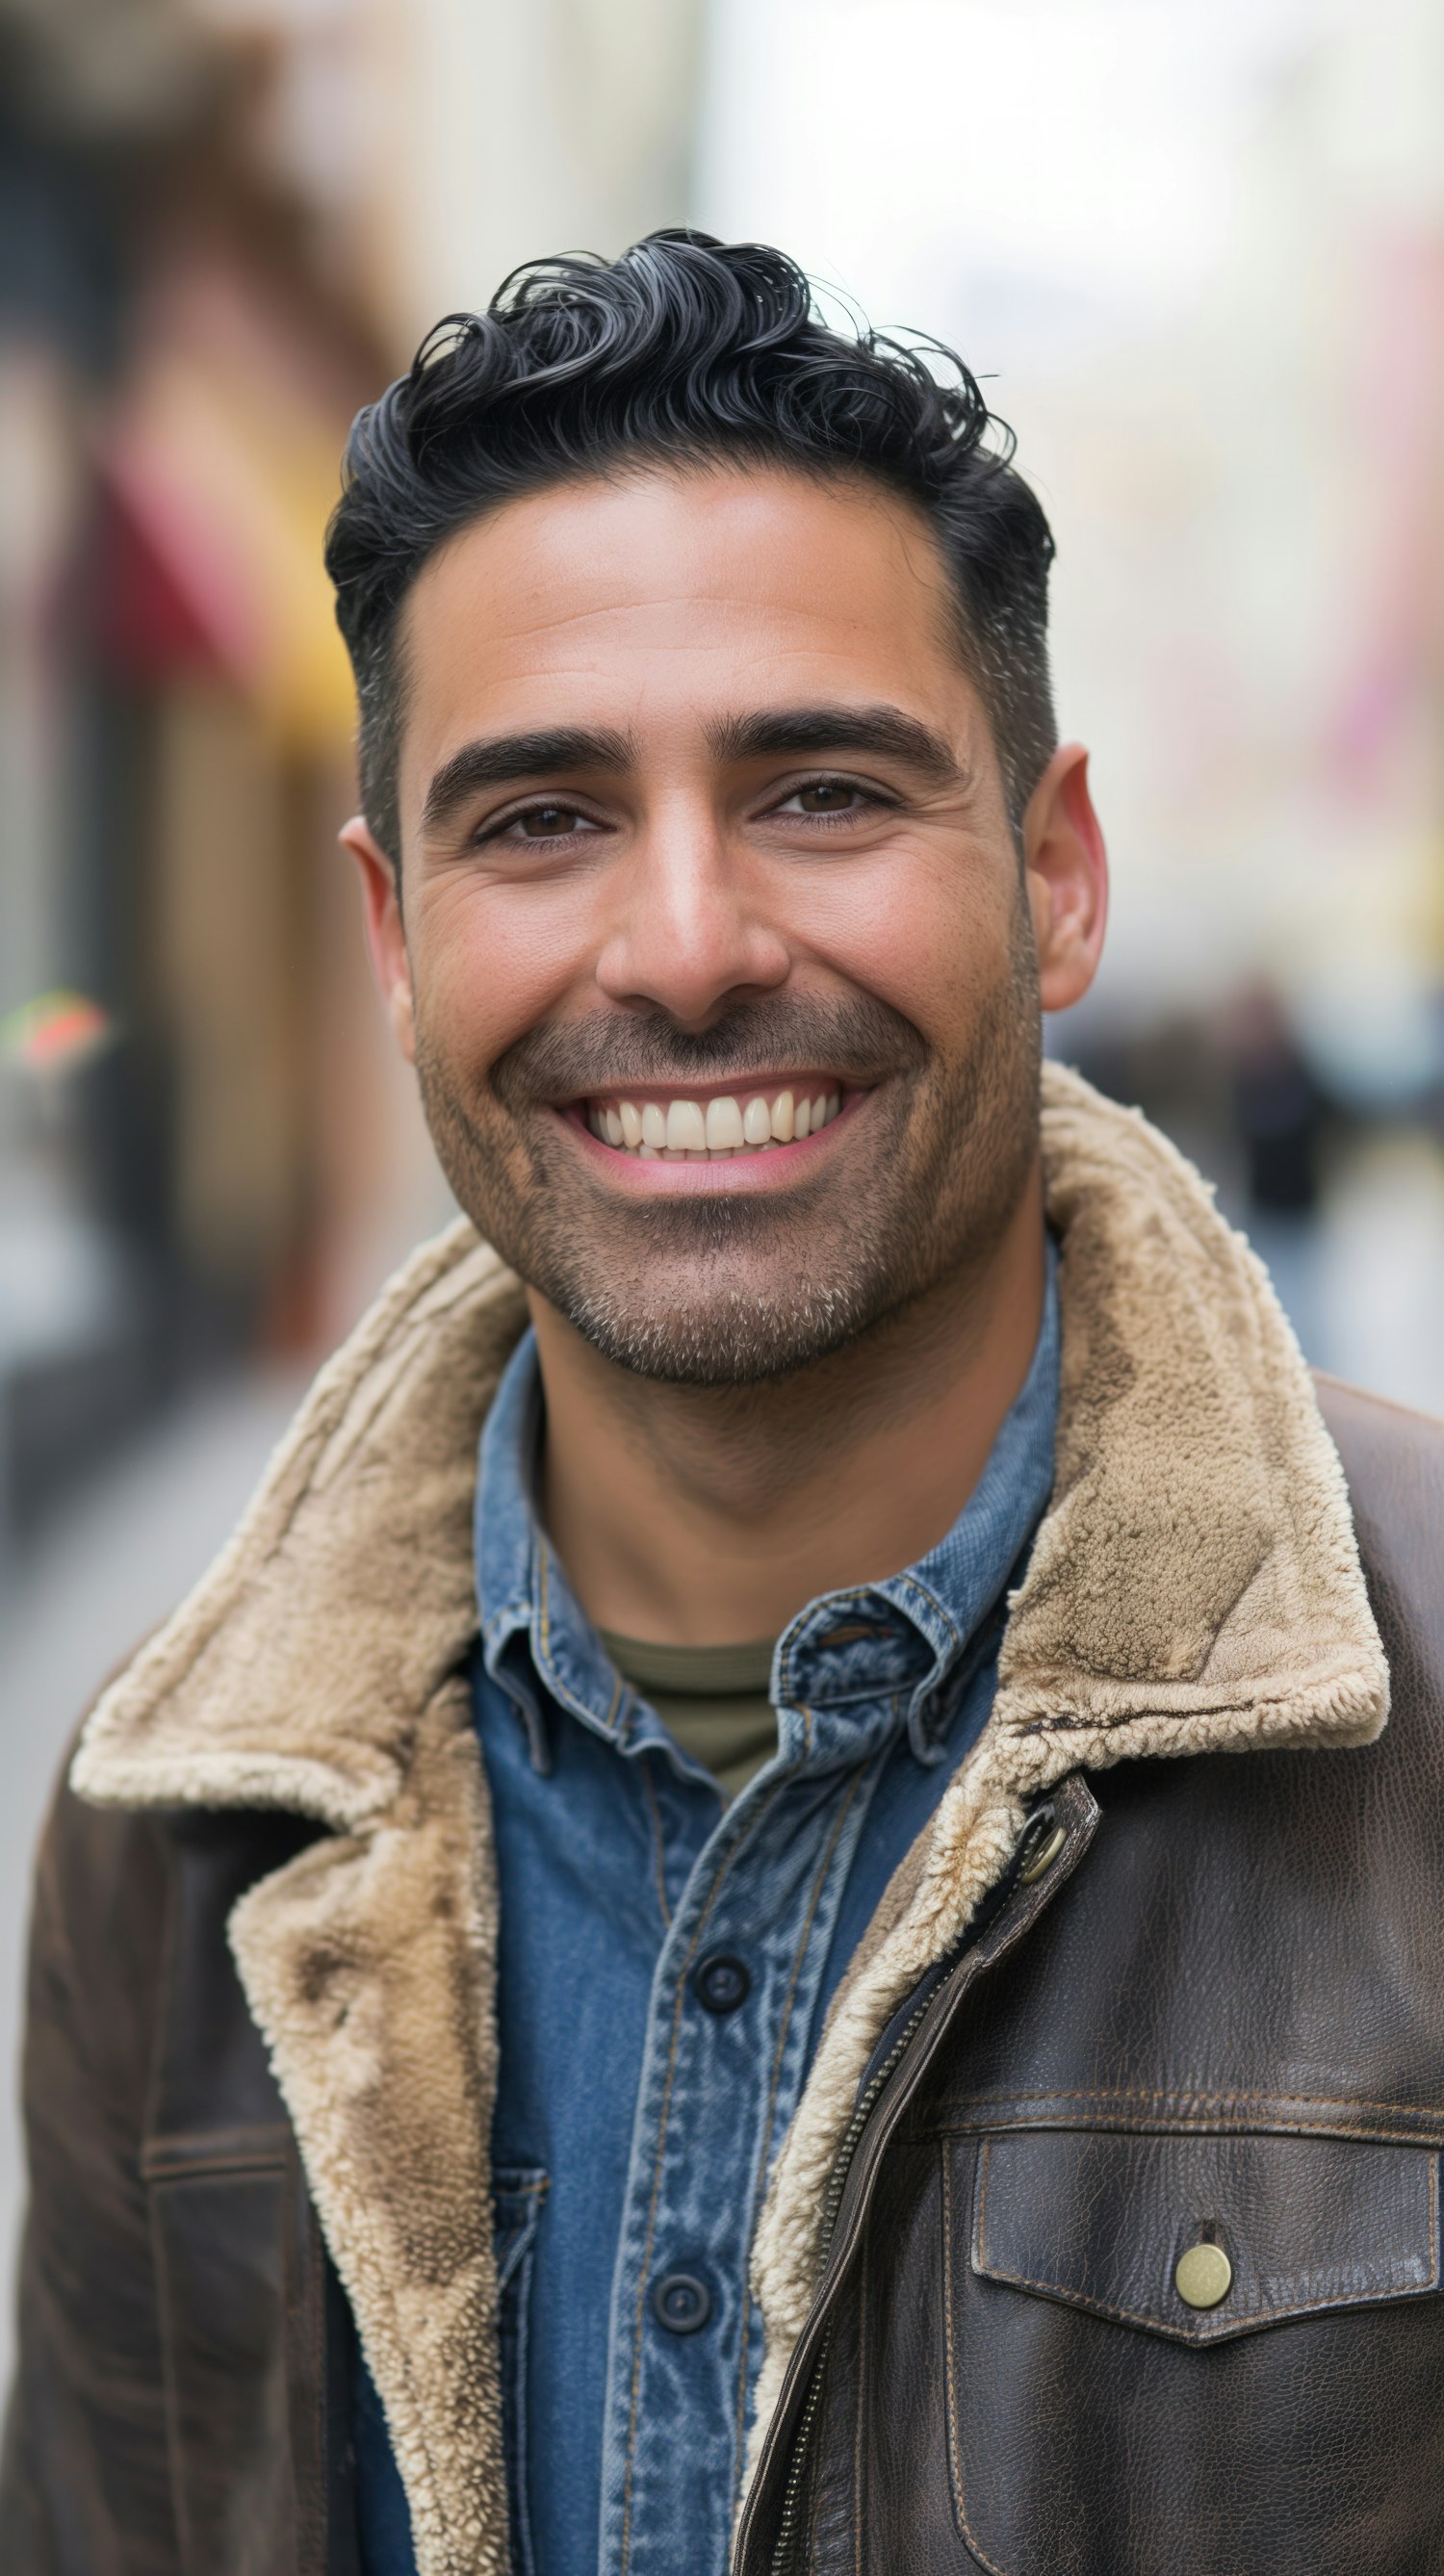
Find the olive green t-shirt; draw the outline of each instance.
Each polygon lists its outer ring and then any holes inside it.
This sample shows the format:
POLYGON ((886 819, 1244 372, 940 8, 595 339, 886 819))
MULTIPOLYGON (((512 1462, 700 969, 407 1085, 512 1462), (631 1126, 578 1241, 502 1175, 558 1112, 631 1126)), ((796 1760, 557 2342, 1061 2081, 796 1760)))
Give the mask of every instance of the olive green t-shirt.
POLYGON ((729 1800, 736 1797, 777 1748, 777 1723, 769 1694, 774 1642, 760 1641, 711 1647, 683 1646, 644 1641, 601 1630, 601 1639, 614 1666, 656 1713, 679 1747, 709 1771, 729 1800))

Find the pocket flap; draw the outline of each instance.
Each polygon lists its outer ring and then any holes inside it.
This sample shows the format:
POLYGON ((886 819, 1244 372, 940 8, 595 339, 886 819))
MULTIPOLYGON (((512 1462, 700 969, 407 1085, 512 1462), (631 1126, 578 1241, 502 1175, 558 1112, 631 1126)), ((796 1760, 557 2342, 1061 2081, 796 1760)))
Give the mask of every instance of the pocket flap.
POLYGON ((1432 2151, 1327 2139, 1266 2135, 1194 2136, 1055 2131, 996 2134, 982 2143, 971 2263, 980 2276, 1189 2344, 1210 2344, 1317 2311, 1420 2295, 1439 2287, 1438 2158, 1432 2151), (1179 2287, 1180 2260, 1202 2244, 1223 2252, 1185 2267, 1179 2287), (1212 2298, 1210 2306, 1191 2304, 1183 2289, 1212 2298))

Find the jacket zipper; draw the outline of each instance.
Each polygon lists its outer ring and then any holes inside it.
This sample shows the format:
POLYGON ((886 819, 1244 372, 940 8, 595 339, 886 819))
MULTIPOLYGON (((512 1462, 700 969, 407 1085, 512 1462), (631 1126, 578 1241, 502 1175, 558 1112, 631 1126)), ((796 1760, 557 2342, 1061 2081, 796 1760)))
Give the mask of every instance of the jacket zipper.
MULTIPOLYGON (((914 2037, 933 2000, 935 1989, 930 1989, 919 2002, 855 2106, 836 2159, 824 2205, 818 2271, 819 2283, 826 2269, 847 2180, 862 2134, 880 2095, 914 2037)), ((819 2409, 832 2330, 829 2324, 819 2350, 803 2412, 797 2427, 777 2537, 770 2562, 771 2576, 793 2576, 800 2533, 800 2505, 812 2430, 819 2409)))
MULTIPOLYGON (((824 2203, 820 2250, 814 2296, 819 2293, 830 2261, 848 2179, 865 2131, 880 2098, 916 2038, 923 2021, 1014 1892, 1029 1852, 1029 1831, 1026 1827, 1010 1866, 977 1915, 953 1961, 926 1982, 895 2041, 859 2096, 835 2161, 824 2203)), ((796 2428, 776 2540, 768 2562, 768 2576, 799 2576, 803 2489, 811 2440, 818 2415, 832 2333, 830 2321, 822 2333, 807 2396, 796 2428)), ((1069 1820, 1065 1846, 1073 1845, 1072 1866, 1091 1840, 1099 1813, 1095 1803, 1087 1797, 1085 1813, 1069 1820)))

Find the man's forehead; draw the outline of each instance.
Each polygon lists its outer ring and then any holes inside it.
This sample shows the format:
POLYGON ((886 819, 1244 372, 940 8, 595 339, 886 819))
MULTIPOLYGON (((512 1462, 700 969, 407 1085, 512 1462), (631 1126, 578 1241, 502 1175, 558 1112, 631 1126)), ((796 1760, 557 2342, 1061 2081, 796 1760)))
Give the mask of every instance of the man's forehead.
POLYGON ((580 721, 636 734, 658 719, 717 731, 718 720, 767 708, 848 699, 910 703, 936 726, 949 699, 955 725, 970 694, 957 657, 953 595, 932 534, 911 507, 874 484, 816 482, 782 469, 642 474, 557 487, 507 503, 448 541, 416 579, 401 625, 410 739, 407 766, 426 770, 474 734, 580 721))

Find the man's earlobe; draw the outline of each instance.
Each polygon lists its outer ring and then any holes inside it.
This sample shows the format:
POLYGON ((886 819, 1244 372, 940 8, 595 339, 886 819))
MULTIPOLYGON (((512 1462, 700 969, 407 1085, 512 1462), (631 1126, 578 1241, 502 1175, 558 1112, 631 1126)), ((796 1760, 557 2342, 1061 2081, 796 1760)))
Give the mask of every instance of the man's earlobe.
POLYGON ((399 867, 379 845, 364 818, 358 815, 344 826, 338 837, 357 864, 361 881, 364 926, 373 973, 398 1045, 408 1063, 415 1060, 414 1012, 410 967, 400 901, 399 867))
POLYGON ((415 1042, 413 1000, 409 977, 394 984, 386 997, 388 1015, 393 1034, 404 1058, 409 1063, 415 1063, 415 1042))

